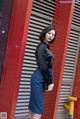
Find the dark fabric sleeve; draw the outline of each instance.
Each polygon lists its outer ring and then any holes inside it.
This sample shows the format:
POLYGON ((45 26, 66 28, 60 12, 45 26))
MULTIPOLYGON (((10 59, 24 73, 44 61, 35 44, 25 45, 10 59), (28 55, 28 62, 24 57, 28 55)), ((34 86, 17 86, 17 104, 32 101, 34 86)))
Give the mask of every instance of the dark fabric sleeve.
POLYGON ((37 49, 37 58, 39 67, 44 78, 48 84, 50 84, 54 81, 51 80, 53 80, 49 72, 46 59, 45 47, 42 45, 40 45, 37 49))

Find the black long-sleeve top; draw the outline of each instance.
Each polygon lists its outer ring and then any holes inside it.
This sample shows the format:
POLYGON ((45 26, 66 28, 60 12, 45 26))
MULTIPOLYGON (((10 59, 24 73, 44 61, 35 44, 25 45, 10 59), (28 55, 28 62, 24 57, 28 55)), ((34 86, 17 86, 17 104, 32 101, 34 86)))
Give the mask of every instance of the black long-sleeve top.
POLYGON ((54 60, 54 57, 52 53, 49 48, 49 44, 48 46, 45 42, 40 42, 40 43, 37 48, 35 53, 36 57, 37 64, 41 71, 42 75, 46 81, 48 85, 52 83, 53 83, 53 74, 51 75, 49 71, 49 68, 52 69, 52 65, 54 60))

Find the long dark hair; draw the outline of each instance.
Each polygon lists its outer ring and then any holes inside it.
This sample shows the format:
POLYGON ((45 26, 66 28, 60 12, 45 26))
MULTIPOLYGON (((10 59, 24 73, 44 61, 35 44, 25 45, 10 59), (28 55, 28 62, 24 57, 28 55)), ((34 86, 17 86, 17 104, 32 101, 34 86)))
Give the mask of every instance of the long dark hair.
POLYGON ((49 25, 50 26, 46 26, 42 31, 40 34, 39 39, 42 43, 43 42, 45 38, 46 33, 51 32, 49 31, 53 30, 55 31, 55 35, 53 39, 50 43, 54 43, 55 42, 56 34, 56 30, 53 26, 49 25))

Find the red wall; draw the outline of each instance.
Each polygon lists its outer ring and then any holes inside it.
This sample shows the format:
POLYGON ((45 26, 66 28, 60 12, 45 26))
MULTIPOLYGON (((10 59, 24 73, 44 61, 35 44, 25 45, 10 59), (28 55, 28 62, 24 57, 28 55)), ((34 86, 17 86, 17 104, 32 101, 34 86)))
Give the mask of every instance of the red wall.
POLYGON ((80 119, 80 53, 79 51, 78 62, 77 63, 76 74, 74 82, 73 95, 73 96, 77 97, 77 102, 75 102, 75 112, 74 119, 80 119))
POLYGON ((15 111, 16 107, 16 103, 18 94, 20 78, 22 69, 22 65, 23 61, 25 47, 26 41, 28 30, 29 23, 31 11, 32 4, 32 0, 14 0, 13 4, 13 8, 11 16, 10 27, 9 33, 8 36, 8 41, 6 51, 4 64, 2 76, 2 81, 0 85, 0 112, 7 112, 7 119, 14 119, 15 111))
POLYGON ((73 16, 74 2, 70 3, 60 3, 61 0, 57 0, 57 1, 54 17, 53 25, 55 26, 57 33, 56 41, 54 45, 51 45, 51 49, 54 55, 55 55, 55 59, 53 67, 54 71, 54 80, 55 78, 54 84, 54 88, 52 92, 50 94, 50 92, 45 94, 45 108, 44 112, 45 110, 43 117, 43 119, 53 119, 51 118, 56 119, 56 117, 58 102, 60 93, 60 89, 62 81, 63 72, 64 68, 64 64, 66 56, 66 53, 68 42, 71 26, 72 16, 73 16))

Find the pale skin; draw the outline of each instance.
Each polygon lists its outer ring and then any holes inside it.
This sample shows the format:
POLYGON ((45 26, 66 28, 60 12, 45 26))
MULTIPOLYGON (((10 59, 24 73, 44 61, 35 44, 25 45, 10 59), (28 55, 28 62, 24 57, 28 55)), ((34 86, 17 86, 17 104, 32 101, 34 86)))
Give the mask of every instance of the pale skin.
MULTIPOLYGON (((44 41, 48 44, 49 44, 49 43, 53 38, 54 40, 55 34, 55 30, 53 30, 49 31, 48 33, 46 33, 44 41)), ((41 116, 41 114, 37 114, 33 112, 30 110, 29 111, 28 118, 26 119, 41 119, 42 114, 41 116)), ((54 84, 49 84, 48 86, 48 90, 45 91, 52 91, 52 90, 54 86, 54 84)))

